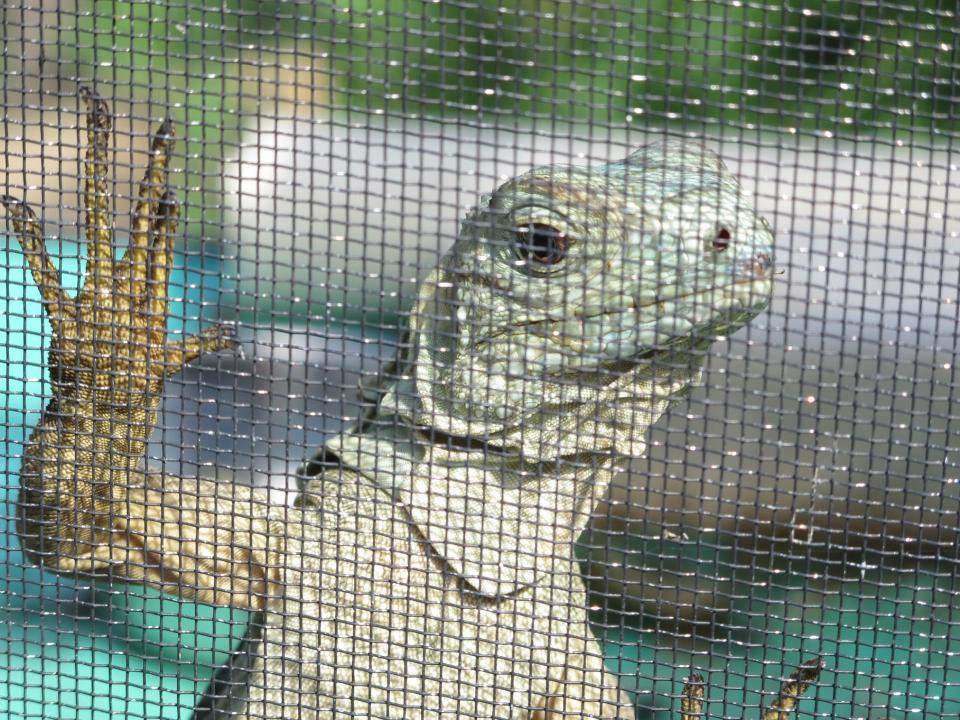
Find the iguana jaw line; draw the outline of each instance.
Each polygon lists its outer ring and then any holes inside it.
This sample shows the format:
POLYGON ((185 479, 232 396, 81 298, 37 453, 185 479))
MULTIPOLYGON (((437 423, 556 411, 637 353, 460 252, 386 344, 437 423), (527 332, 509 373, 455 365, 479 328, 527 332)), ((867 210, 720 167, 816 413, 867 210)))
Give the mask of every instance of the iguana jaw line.
MULTIPOLYGON (((663 305, 668 302, 674 302, 691 298, 701 297, 723 291, 731 287, 744 285, 757 286, 769 285, 771 280, 767 277, 761 278, 738 278, 725 285, 719 285, 703 290, 699 290, 645 302, 636 302, 635 297, 628 306, 609 309, 594 313, 584 314, 575 310, 574 315, 582 319, 588 319, 608 315, 643 310, 663 305)), ((762 296, 767 297, 769 291, 762 296)))
POLYGON ((716 286, 642 304, 633 303, 582 315, 574 312, 574 318, 542 318, 516 324, 509 328, 499 328, 487 335, 472 338, 473 351, 482 356, 491 344, 505 344, 524 349, 523 356, 513 357, 515 362, 509 372, 514 375, 562 374, 600 370, 618 362, 634 363, 652 353, 675 350, 679 343, 691 338, 707 340, 726 333, 733 327, 738 327, 759 313, 766 305, 772 291, 772 280, 769 274, 758 278, 738 278, 724 286, 716 286), (644 315, 644 311, 668 308, 672 310, 644 315), (601 320, 612 319, 608 328, 598 327, 601 320))

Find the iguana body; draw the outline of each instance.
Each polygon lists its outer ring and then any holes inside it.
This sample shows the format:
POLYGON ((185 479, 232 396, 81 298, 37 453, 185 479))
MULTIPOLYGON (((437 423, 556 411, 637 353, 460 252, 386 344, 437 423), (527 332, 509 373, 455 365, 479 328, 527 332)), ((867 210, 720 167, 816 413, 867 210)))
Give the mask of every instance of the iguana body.
POLYGON ((651 145, 616 163, 591 169, 540 168, 504 184, 464 221, 459 239, 422 286, 404 350, 372 397, 371 410, 355 426, 330 442, 307 469, 298 507, 275 506, 258 490, 147 473, 141 463, 165 379, 199 354, 232 344, 219 328, 175 345, 165 338, 166 278, 178 207, 165 182, 172 140, 169 123, 157 135, 124 259, 114 262, 106 189, 107 107, 90 95, 85 200, 90 256, 85 284, 76 299, 67 297, 45 252, 39 225, 27 207, 4 197, 44 298, 54 333, 50 357, 54 397, 26 450, 21 478, 20 535, 28 555, 54 571, 144 582, 184 597, 260 611, 260 622, 231 669, 221 674, 202 712, 252 718, 406 717, 633 717, 629 702, 608 673, 586 622, 585 594, 571 547, 620 460, 643 453, 647 428, 696 381, 703 350, 715 336, 741 327, 766 305, 772 286, 772 236, 717 157, 700 147, 674 143, 651 145))

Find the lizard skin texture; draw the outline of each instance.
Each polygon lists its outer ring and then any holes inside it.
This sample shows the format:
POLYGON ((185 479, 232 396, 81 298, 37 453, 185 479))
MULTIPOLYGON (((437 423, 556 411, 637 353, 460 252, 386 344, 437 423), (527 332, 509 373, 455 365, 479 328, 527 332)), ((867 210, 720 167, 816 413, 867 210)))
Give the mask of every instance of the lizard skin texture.
POLYGON ((258 619, 233 663, 221 672, 197 718, 633 718, 632 704, 606 669, 586 619, 586 594, 571 547, 621 461, 644 453, 647 428, 698 381, 704 350, 714 339, 746 324, 767 305, 773 284, 772 233, 718 157, 695 143, 663 142, 642 147, 620 162, 591 168, 543 167, 506 182, 464 219, 458 240, 422 284, 399 357, 375 387, 366 389, 369 410, 305 466, 296 507, 273 506, 260 489, 146 472, 142 461, 166 378, 203 353, 232 348, 230 333, 218 325, 177 343, 166 339, 167 281, 178 216, 178 201, 167 185, 174 126, 167 120, 154 138, 126 252, 116 261, 107 178, 111 117, 106 103, 88 90, 84 202, 89 267, 76 298, 64 292, 34 212, 11 197, 2 198, 42 294, 53 332, 48 358, 54 394, 24 453, 18 529, 28 557, 56 572, 149 584, 180 597, 258 611, 258 619))

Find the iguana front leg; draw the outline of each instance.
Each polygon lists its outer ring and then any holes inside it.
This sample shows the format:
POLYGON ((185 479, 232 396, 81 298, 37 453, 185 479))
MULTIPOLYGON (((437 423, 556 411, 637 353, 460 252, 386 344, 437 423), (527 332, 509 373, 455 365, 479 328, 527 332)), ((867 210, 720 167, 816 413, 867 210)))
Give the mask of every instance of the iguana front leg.
POLYGON ((101 574, 147 582, 169 591, 214 602, 259 608, 266 578, 266 533, 262 528, 260 498, 244 488, 223 489, 213 484, 148 475, 141 466, 147 439, 155 424, 164 379, 204 352, 230 348, 232 341, 221 325, 175 343, 166 340, 167 285, 179 210, 176 196, 166 187, 173 137, 171 122, 164 122, 153 140, 148 168, 140 186, 129 248, 120 260, 115 260, 111 205, 106 174, 112 121, 106 102, 87 90, 87 147, 84 159, 83 211, 89 258, 81 288, 75 299, 62 289, 59 273, 47 251, 37 216, 27 205, 9 196, 0 197, 23 247, 53 331, 48 364, 54 394, 24 453, 19 502, 19 535, 29 557, 55 571, 76 574, 101 574))

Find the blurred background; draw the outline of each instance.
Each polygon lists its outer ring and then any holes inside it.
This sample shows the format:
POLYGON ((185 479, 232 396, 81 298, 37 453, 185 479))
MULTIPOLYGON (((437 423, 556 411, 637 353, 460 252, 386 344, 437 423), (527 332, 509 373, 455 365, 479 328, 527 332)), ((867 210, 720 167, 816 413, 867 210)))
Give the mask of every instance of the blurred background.
MULTIPOLYGON (((289 502, 291 470, 356 411, 355 387, 391 357, 418 281, 455 238, 462 213, 507 178, 540 163, 604 163, 655 137, 689 137, 719 150, 776 229, 779 277, 771 310, 744 331, 713 345, 703 386, 655 427, 650 456, 625 469, 578 547, 607 661, 636 696, 639 718, 670 718, 684 676, 697 667, 708 679, 711 717, 751 716, 799 661, 820 654, 828 668, 799 715, 856 718, 956 717, 960 711, 957 533, 960 498, 960 376, 956 367, 960 257, 957 167, 960 112, 960 23, 952 3, 831 0, 823 2, 681 1, 361 2, 64 2, 5 3, 1 136, 4 192, 26 198, 42 215, 69 282, 83 268, 77 228, 80 83, 94 85, 117 112, 114 186, 118 228, 127 228, 131 196, 154 128, 168 114, 179 129, 175 184, 186 207, 171 332, 189 331, 216 317, 238 322, 244 353, 207 359, 171 383, 148 462, 174 472, 270 486, 278 502, 289 502)), ((198 694, 244 630, 245 615, 175 601, 135 588, 66 581, 25 564, 12 525, 20 453, 46 399, 42 350, 48 330, 15 240, 7 238, 0 263, 4 465, 8 528, 0 625, 0 717, 188 717, 198 694)))

